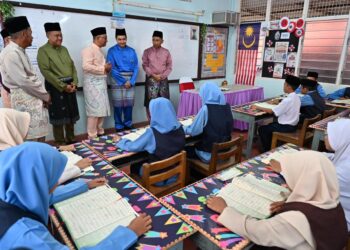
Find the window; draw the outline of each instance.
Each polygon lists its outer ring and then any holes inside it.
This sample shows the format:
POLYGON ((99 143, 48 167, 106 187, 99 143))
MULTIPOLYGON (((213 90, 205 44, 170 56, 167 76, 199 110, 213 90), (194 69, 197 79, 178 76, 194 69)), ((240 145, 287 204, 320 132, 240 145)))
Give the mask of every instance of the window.
POLYGON ((350 42, 348 45, 347 56, 347 58, 344 71, 343 70, 342 80, 341 84, 350 85, 350 42))
POLYGON ((241 23, 249 22, 264 21, 265 19, 266 12, 267 0, 241 0, 241 23))
POLYGON ((303 8, 304 4, 304 0, 272 0, 271 15, 270 20, 280 20, 281 18, 286 16, 290 18, 290 19, 299 18, 302 16, 303 8))
POLYGON ((308 71, 317 71, 319 74, 319 82, 335 83, 341 54, 343 45, 347 22, 347 19, 340 19, 338 20, 308 21, 306 24, 304 42, 302 50, 300 70, 300 76, 306 76, 308 71))

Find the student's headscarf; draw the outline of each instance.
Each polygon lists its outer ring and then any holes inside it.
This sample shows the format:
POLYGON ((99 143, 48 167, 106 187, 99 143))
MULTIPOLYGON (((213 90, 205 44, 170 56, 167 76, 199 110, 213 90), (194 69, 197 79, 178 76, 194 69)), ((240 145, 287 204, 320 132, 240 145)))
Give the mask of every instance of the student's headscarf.
POLYGON ((209 82, 201 86, 199 94, 202 100, 202 105, 208 104, 212 104, 225 105, 226 103, 225 97, 221 90, 220 89, 215 83, 209 82))
POLYGON ((172 104, 168 99, 161 97, 154 99, 151 100, 150 105, 150 113, 151 117, 150 126, 154 128, 161 133, 167 133, 171 131, 179 128, 181 124, 177 121, 176 113, 172 104))
POLYGON ((316 206, 322 209, 331 209, 336 207, 339 202, 339 188, 335 168, 331 161, 326 156, 319 152, 306 150, 291 154, 287 154, 281 158, 280 162, 281 164, 282 172, 287 184, 292 191, 286 202, 301 202, 308 203, 314 206, 316 206))
MULTIPOLYGON (((282 173, 289 187, 292 191, 286 202, 300 202, 307 203, 322 209, 331 209, 336 207, 339 202, 339 188, 335 168, 331 161, 323 154, 319 152, 307 150, 285 155, 281 157, 280 161, 281 165, 282 173)), ((278 214, 297 230, 312 247, 314 243, 313 237, 309 228, 305 223, 305 218, 300 216, 301 215, 294 211, 283 213, 278 214)))
POLYGON ((30 114, 26 112, 22 112, 12 109, 4 108, 0 108, 0 150, 4 150, 10 147, 12 147, 23 143, 24 139, 28 133, 30 121, 30 114))
POLYGON ((47 223, 48 219, 49 198, 50 196, 49 191, 55 186, 64 170, 67 161, 67 157, 61 154, 55 149, 47 144, 34 142, 26 142, 18 146, 12 147, 0 153, 0 199, 5 202, 17 206, 26 211, 32 212, 40 218, 43 222, 47 223))
MULTIPOLYGON (((333 162, 336 167, 341 166, 347 166, 350 171, 350 129, 349 131, 350 125, 350 119, 344 119, 339 119, 332 122, 328 123, 327 128, 328 138, 330 145, 335 152, 334 155, 333 162)), ((350 175, 349 171, 346 175, 350 175)))

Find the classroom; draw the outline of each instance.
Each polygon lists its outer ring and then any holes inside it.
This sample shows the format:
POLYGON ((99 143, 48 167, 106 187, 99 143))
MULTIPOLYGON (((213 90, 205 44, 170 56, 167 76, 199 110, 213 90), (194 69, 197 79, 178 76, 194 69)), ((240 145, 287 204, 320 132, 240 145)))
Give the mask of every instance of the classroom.
POLYGON ((350 250, 350 0, 111 0, 100 1, 92 0, 13 0, 0 3, 0 249, 91 249, 146 250, 285 249, 350 250))

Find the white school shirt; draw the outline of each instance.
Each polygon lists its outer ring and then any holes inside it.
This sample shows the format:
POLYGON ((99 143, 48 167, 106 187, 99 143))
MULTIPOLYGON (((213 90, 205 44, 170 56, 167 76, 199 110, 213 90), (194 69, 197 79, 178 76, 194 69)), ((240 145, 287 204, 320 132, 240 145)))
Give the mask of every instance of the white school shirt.
POLYGON ((301 104, 300 97, 294 92, 288 94, 287 97, 282 100, 279 105, 278 104, 275 108, 271 109, 278 118, 278 123, 284 125, 294 125, 294 126, 298 124, 300 111, 301 104))

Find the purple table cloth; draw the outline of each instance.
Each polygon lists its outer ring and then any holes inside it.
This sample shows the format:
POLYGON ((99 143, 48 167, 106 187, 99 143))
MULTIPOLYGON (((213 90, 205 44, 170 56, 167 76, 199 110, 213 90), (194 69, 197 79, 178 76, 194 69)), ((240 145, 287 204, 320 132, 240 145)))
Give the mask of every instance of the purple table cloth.
MULTIPOLYGON (((249 102, 256 101, 264 99, 263 87, 254 87, 238 85, 234 85, 229 91, 225 91, 224 93, 226 100, 231 106, 242 105, 249 102)), ((178 107, 178 111, 177 114, 178 118, 197 114, 202 105, 201 99, 197 90, 187 90, 180 94, 180 99, 178 107)), ((233 127, 237 129, 244 130, 248 130, 248 123, 240 121, 234 121, 233 127)))

